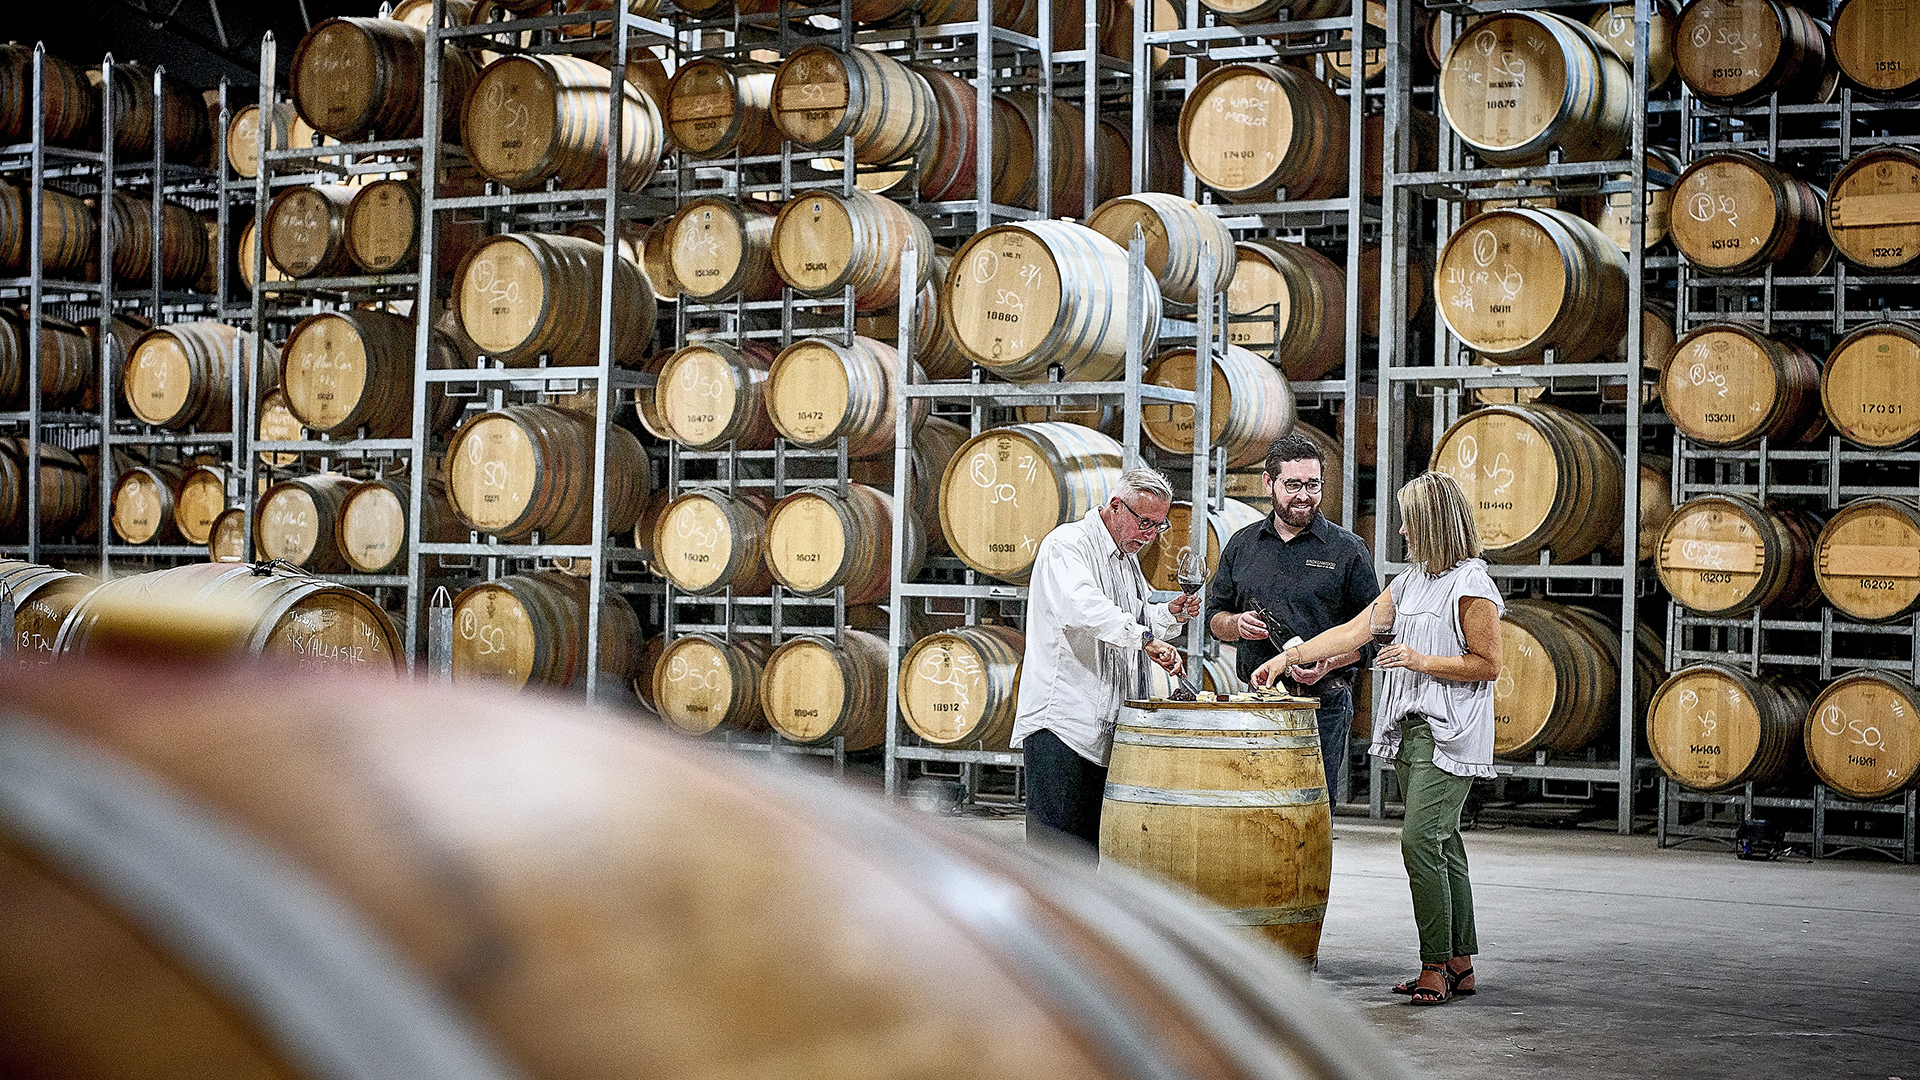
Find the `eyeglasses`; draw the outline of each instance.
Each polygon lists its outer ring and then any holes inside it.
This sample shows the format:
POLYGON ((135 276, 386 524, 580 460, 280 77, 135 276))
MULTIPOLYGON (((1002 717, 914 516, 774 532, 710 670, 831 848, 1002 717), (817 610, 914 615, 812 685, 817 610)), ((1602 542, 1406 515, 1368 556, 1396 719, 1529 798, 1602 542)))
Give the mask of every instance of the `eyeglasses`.
POLYGON ((1143 516, 1122 500, 1116 497, 1114 501, 1128 511, 1135 519, 1140 527, 1156 536, 1165 533, 1169 529, 1171 524, 1170 520, 1153 521, 1143 516))
POLYGON ((1324 481, 1319 479, 1309 480, 1300 480, 1290 479, 1279 482, 1282 489, 1289 494, 1298 494, 1303 491, 1314 494, 1319 494, 1323 489, 1324 481))

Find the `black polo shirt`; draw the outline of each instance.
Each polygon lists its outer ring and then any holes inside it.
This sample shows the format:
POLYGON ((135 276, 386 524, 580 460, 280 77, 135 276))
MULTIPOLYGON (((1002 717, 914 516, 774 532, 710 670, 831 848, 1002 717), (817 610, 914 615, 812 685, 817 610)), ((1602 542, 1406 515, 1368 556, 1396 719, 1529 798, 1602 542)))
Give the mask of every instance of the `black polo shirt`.
MULTIPOLYGON (((1316 513, 1311 525, 1289 541, 1280 539, 1271 513, 1258 524, 1245 527, 1230 538, 1220 556, 1219 565, 1208 586, 1207 620, 1222 612, 1237 614, 1251 609, 1255 600, 1287 621, 1303 641, 1353 618, 1378 596, 1380 590, 1369 550, 1359 537, 1316 513)), ((1277 654, 1284 641, 1259 639, 1236 642, 1238 674, 1245 681, 1259 665, 1277 654)), ((1371 644, 1362 651, 1370 657, 1371 644)))

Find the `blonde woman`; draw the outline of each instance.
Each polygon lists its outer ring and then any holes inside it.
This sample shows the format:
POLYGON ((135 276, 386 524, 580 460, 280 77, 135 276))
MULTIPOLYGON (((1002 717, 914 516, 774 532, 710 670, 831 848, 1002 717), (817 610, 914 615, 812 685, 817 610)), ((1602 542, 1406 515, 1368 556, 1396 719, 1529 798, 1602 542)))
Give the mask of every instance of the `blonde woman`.
POLYGON ((1472 960, 1477 948, 1468 866, 1460 833, 1460 814, 1474 777, 1493 777, 1494 689, 1502 661, 1498 626, 1505 605, 1480 555, 1482 547, 1468 501, 1456 480, 1443 473, 1427 472, 1411 480, 1398 493, 1410 565, 1359 616, 1277 656, 1253 672, 1254 685, 1267 686, 1289 667, 1348 652, 1370 641, 1372 624, 1393 624, 1393 642, 1378 653, 1371 754, 1393 762, 1405 802, 1402 845, 1419 936, 1421 969, 1417 978, 1393 987, 1417 1005, 1437 1005, 1474 991, 1472 960))

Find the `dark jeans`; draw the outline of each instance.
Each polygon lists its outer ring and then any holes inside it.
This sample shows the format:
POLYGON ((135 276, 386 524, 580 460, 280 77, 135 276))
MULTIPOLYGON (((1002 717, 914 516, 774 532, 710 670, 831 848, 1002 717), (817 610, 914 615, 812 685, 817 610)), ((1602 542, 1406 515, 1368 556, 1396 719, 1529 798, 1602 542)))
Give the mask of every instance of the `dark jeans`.
MULTIPOLYGON (((1328 798, 1331 803, 1343 802, 1349 786, 1343 781, 1348 759, 1350 731, 1353 714, 1353 699, 1351 687, 1345 686, 1336 690, 1329 688, 1316 691, 1321 703, 1317 718, 1328 798)), ((1315 694, 1316 687, 1304 687, 1305 692, 1315 694)))
POLYGON ((1088 761, 1070 748, 1051 731, 1043 728, 1027 736, 1023 741, 1027 801, 1026 834, 1029 843, 1063 846, 1086 856, 1097 857, 1100 819, 1107 768, 1088 761))

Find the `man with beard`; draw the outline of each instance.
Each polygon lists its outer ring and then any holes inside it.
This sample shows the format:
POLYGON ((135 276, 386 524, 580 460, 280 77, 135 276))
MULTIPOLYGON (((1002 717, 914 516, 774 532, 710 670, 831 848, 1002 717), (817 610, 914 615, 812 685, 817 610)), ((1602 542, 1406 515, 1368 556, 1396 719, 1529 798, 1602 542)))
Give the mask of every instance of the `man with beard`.
POLYGON ((1049 532, 1038 547, 1029 585, 1025 650, 1019 680, 1012 746, 1023 750, 1028 804, 1027 839, 1042 844, 1064 841, 1074 854, 1091 855, 1097 851, 1102 800, 1113 733, 1123 700, 1145 696, 1148 660, 1178 676, 1184 667, 1180 652, 1166 640, 1199 612, 1198 596, 1183 595, 1168 603, 1149 603, 1150 588, 1136 559, 1139 551, 1167 531, 1173 491, 1165 476, 1144 467, 1123 473, 1105 505, 1049 532))
MULTIPOLYGON (((1243 681, 1287 643, 1272 640, 1258 607, 1286 621, 1289 632, 1305 641, 1356 616, 1380 594, 1371 555, 1361 538, 1320 515, 1324 461, 1317 442, 1292 430, 1271 444, 1262 480, 1273 500, 1273 512, 1259 524, 1245 527, 1227 541, 1208 587, 1208 627, 1222 641, 1235 642, 1238 674, 1243 681)), ((1305 693, 1319 697, 1318 724, 1330 799, 1340 800, 1353 708, 1351 683, 1358 664, 1373 653, 1372 645, 1288 671, 1305 693)))

